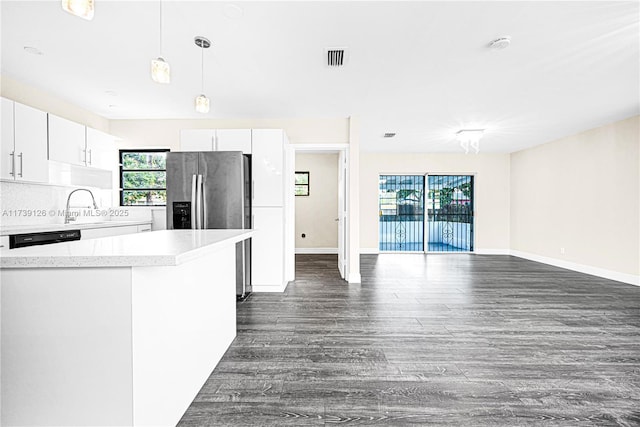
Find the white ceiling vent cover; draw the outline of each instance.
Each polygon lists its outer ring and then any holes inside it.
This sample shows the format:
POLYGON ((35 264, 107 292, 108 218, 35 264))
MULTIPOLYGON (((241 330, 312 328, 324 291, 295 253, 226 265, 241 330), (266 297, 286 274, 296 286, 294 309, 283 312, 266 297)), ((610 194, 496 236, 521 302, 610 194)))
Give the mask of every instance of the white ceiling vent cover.
POLYGON ((329 47, 325 49, 325 62, 328 67, 332 68, 343 67, 347 62, 349 54, 348 48, 344 47, 329 47))

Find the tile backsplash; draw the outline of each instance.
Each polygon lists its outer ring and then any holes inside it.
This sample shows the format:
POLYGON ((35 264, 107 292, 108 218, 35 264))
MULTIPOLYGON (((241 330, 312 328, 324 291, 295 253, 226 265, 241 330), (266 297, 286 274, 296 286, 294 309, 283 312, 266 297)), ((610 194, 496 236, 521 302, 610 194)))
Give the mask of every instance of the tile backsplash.
MULTIPOLYGON (((78 188, 87 188, 91 190, 96 200, 97 205, 101 208, 113 208, 113 191, 86 187, 70 187, 40 184, 20 183, 5 181, 0 181, 0 225, 5 226, 32 224, 64 224, 64 211, 69 193, 78 188)), ((89 193, 80 192, 73 195, 72 206, 91 205, 89 193)), ((111 218, 103 218, 107 220, 111 218)))

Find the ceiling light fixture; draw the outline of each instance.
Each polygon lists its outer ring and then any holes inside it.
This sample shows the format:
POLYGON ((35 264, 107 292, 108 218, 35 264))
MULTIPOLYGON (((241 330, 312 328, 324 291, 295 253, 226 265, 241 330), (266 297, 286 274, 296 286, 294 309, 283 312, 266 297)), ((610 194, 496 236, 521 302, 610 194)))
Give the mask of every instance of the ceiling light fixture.
POLYGON ((154 81, 159 83, 168 84, 170 83, 170 66, 168 62, 166 62, 162 55, 162 1, 160 1, 159 26, 159 35, 160 57, 151 60, 151 76, 154 81))
POLYGON ((204 49, 209 48, 211 44, 207 38, 200 36, 196 36, 194 41, 197 46, 201 48, 201 94, 195 98, 195 108, 197 112, 204 113, 208 113, 210 109, 210 100, 204 94, 204 49))
POLYGON ((62 8, 67 12, 87 20, 92 20, 94 16, 94 0, 62 0, 61 3, 62 8))
POLYGON ((494 50, 501 50, 505 49, 510 46, 511 41, 509 36, 504 36, 506 37, 501 37, 490 42, 488 46, 490 48, 494 50))
POLYGON ((466 129, 458 131, 456 134, 458 140, 460 143, 461 147, 465 150, 465 154, 468 154, 470 148, 473 148, 476 154, 480 153, 479 152, 479 140, 483 135, 484 129, 466 129))

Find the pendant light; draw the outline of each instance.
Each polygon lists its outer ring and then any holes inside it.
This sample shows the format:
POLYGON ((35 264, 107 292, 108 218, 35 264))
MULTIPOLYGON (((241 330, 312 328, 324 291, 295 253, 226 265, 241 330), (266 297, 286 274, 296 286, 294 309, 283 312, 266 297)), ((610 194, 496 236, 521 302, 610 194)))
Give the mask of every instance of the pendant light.
POLYGON ((151 76, 154 81, 160 83, 166 84, 170 83, 170 66, 168 62, 162 57, 162 1, 160 1, 160 22, 159 27, 160 43, 160 57, 151 60, 151 76))
POLYGON ((207 38, 200 36, 196 36, 194 41, 197 46, 201 48, 201 94, 195 98, 195 111, 202 113, 208 113, 210 109, 210 100, 204 94, 204 49, 209 48, 211 44, 207 38))
POLYGON ((94 0, 62 0, 61 3, 63 10, 77 16, 87 20, 92 20, 94 15, 94 0))

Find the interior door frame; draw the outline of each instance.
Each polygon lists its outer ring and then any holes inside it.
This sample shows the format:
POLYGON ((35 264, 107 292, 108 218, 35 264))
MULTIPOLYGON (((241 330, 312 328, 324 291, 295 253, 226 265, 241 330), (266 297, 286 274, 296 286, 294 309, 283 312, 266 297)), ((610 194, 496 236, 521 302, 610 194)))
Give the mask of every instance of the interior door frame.
POLYGON ((339 159, 338 170, 338 208, 339 212, 338 219, 338 267, 342 279, 349 281, 349 267, 350 263, 349 256, 351 243, 349 237, 350 224, 349 219, 349 210, 347 201, 349 200, 349 144, 332 144, 301 143, 297 144, 291 144, 295 154, 338 154, 339 159))

